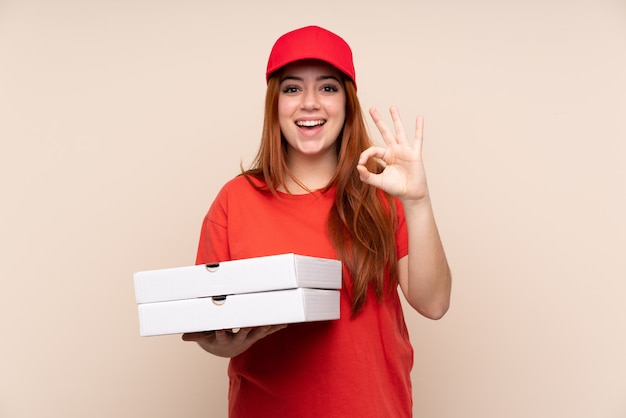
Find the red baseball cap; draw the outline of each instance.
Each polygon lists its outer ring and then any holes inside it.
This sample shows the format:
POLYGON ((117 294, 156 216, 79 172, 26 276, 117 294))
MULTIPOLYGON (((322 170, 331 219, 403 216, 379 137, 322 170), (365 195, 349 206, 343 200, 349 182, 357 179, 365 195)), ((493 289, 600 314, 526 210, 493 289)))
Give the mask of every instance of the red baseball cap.
POLYGON ((284 34, 276 41, 271 51, 268 61, 266 75, 266 81, 270 79, 271 74, 286 65, 298 61, 308 59, 315 59, 325 61, 338 69, 351 79, 356 86, 355 72, 351 48, 341 37, 319 26, 306 26, 284 34))

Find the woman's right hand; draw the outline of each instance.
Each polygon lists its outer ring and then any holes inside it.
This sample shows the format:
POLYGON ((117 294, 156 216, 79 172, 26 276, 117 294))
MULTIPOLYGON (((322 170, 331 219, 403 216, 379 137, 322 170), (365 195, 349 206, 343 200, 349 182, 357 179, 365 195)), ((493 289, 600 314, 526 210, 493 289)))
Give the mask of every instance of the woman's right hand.
POLYGON ((206 351, 217 356, 230 358, 241 354, 257 341, 275 332, 285 328, 288 325, 282 324, 280 325, 273 325, 257 327, 243 328, 235 332, 228 330, 220 330, 204 332, 186 333, 181 336, 184 341, 195 341, 202 348, 206 351))

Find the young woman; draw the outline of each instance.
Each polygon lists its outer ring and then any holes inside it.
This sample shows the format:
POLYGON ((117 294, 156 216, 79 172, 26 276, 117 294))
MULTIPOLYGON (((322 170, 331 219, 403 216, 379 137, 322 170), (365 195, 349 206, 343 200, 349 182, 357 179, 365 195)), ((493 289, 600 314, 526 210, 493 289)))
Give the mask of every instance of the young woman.
POLYGON ((224 331, 184 334, 183 340, 197 342, 206 352, 230 358, 229 416, 234 417, 407 417, 412 415, 411 371, 413 355, 398 293, 398 285, 411 307, 432 320, 444 316, 449 306, 451 283, 450 273, 433 214, 421 155, 423 120, 418 116, 414 139, 410 142, 396 108, 390 110, 395 130, 391 132, 374 108, 369 112, 387 147, 372 146, 356 93, 357 88, 351 49, 341 37, 318 26, 309 26, 286 33, 276 41, 268 60, 265 114, 261 145, 252 168, 227 183, 220 191, 203 222, 197 259, 198 264, 286 253, 341 259, 344 265, 340 320, 241 329, 238 333, 224 331))

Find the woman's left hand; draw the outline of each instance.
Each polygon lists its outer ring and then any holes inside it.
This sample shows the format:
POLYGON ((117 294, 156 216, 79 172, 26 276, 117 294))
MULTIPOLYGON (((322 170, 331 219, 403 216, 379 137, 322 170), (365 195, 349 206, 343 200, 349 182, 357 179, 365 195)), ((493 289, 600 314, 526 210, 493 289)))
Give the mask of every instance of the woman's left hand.
POLYGON ((361 180, 398 197, 402 200, 408 200, 419 201, 428 197, 428 190, 422 158, 423 126, 423 117, 418 116, 416 120, 415 136, 411 145, 405 131, 397 108, 393 106, 390 111, 395 130, 395 134, 388 128, 375 108, 370 109, 370 114, 387 147, 375 146, 370 147, 361 154, 357 167, 361 180), (378 174, 371 172, 365 165, 372 158, 385 168, 378 174))

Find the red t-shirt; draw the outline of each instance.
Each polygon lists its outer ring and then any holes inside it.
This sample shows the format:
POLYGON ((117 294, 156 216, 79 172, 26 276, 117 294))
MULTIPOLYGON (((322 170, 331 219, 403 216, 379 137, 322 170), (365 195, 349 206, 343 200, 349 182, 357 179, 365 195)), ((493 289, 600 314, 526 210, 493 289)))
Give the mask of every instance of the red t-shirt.
MULTIPOLYGON (((293 324, 257 342, 246 351, 230 360, 228 374, 230 379, 229 398, 229 417, 280 418, 410 417, 412 413, 412 392, 410 373, 413 363, 413 351, 405 323, 398 292, 393 291, 379 304, 371 288, 364 309, 352 319, 348 294, 345 288, 341 291, 341 320, 293 324)), ((329 258, 337 258, 326 232, 326 219, 334 199, 335 189, 301 195, 280 194, 279 199, 269 192, 261 192, 252 187, 242 175, 227 183, 218 194, 203 222, 197 258, 197 264, 287 253, 329 258)), ((399 221, 396 242, 399 259, 408 253, 408 238, 401 204, 397 202, 399 221)))

